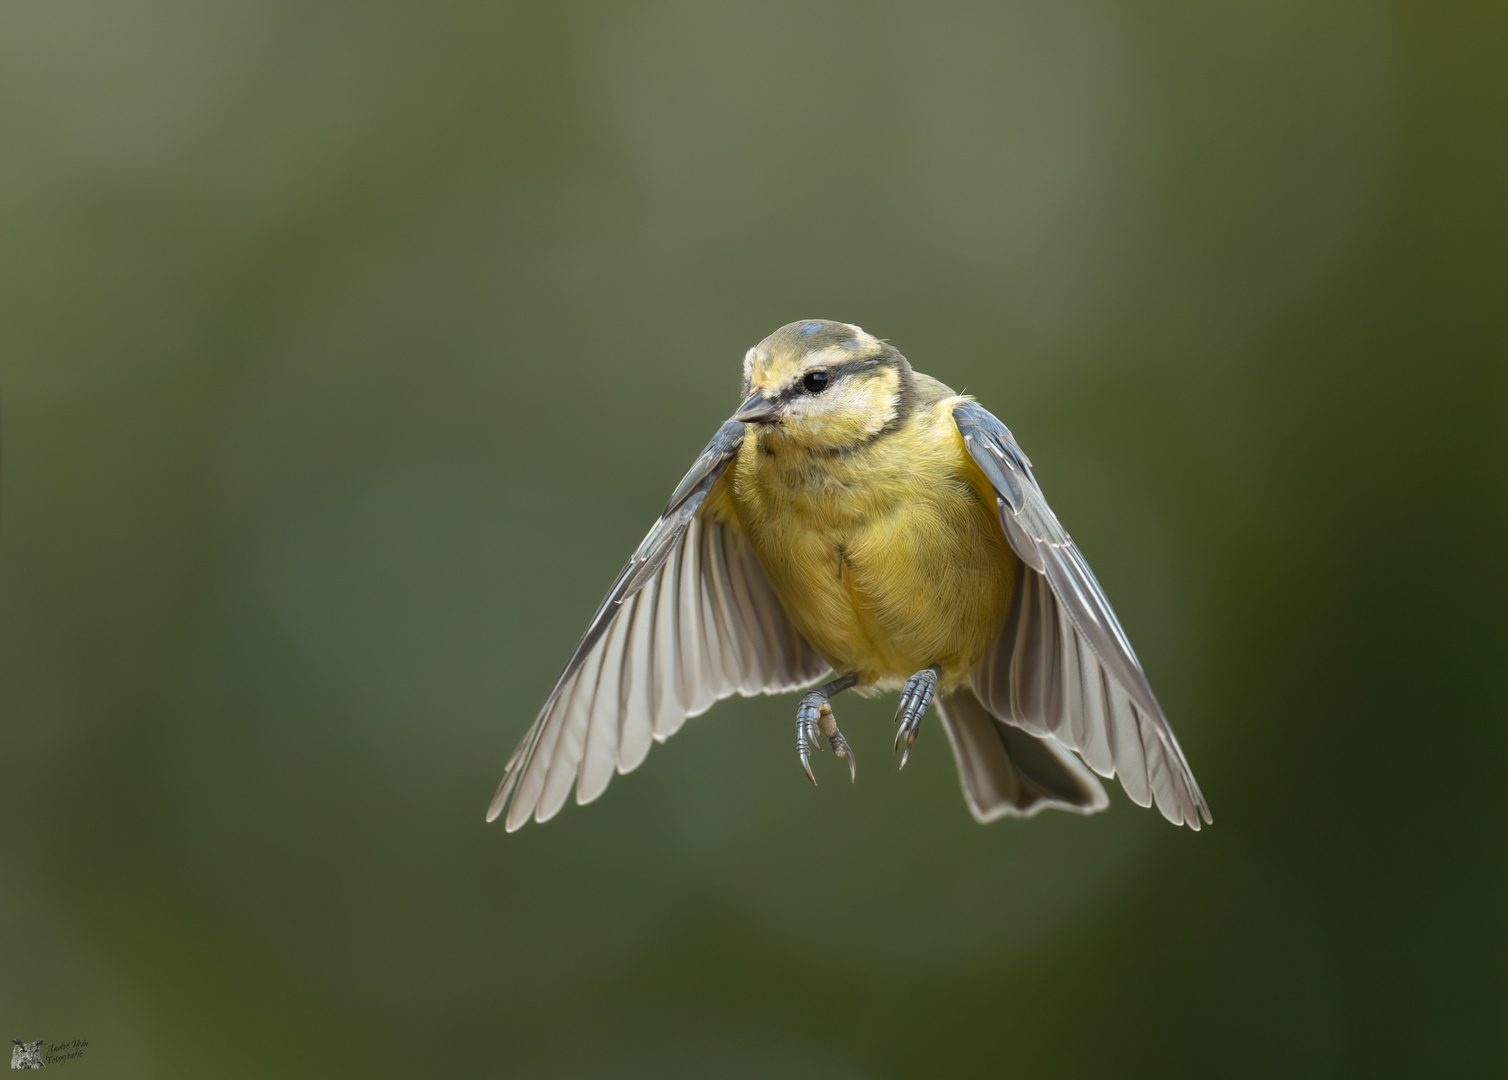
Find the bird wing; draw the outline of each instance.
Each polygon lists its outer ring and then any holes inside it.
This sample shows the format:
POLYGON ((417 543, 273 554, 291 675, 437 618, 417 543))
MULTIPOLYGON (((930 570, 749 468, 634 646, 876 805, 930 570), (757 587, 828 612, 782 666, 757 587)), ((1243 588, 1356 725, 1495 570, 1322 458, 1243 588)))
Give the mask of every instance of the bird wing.
POLYGON ((1032 474, 1029 461, 1004 424, 976 402, 965 400, 953 408, 953 415, 968 452, 995 489, 1001 527, 1028 572, 1022 572, 1004 628, 972 672, 971 681, 978 696, 996 717, 1035 735, 1050 736, 1079 754, 1094 771, 1107 778, 1117 774, 1131 799, 1145 807, 1154 801, 1167 820, 1197 829, 1213 820, 1180 746, 1109 603, 1083 556, 1056 518, 1032 474))
POLYGON ((505 826, 511 833, 533 816, 542 823, 560 811, 574 783, 580 805, 599 797, 615 770, 624 774, 641 765, 653 741, 662 741, 722 697, 780 692, 809 684, 829 669, 791 623, 766 579, 749 542, 733 521, 725 521, 703 508, 709 494, 723 478, 745 435, 743 422, 725 422, 683 480, 660 517, 616 579, 531 728, 511 756, 486 816, 492 822, 507 808, 505 826))

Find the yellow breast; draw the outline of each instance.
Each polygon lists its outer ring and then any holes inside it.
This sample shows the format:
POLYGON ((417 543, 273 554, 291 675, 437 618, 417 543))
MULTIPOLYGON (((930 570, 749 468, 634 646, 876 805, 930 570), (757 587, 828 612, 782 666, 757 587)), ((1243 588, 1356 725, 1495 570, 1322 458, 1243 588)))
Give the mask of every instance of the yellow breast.
POLYGON ((793 623, 836 672, 858 674, 861 689, 894 689, 913 673, 934 664, 941 664, 944 689, 957 685, 998 634, 1006 616, 1018 563, 998 523, 993 492, 966 452, 950 413, 955 397, 918 411, 905 428, 847 454, 819 455, 750 434, 741 447, 726 497, 793 623))

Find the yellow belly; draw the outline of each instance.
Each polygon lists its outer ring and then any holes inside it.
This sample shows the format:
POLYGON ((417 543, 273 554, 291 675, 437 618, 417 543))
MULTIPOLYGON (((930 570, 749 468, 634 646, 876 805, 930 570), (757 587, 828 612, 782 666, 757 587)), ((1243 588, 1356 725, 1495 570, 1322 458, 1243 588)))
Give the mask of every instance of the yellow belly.
POLYGON ((770 454, 747 438, 733 469, 732 504, 772 586, 795 625, 837 673, 856 673, 860 689, 894 689, 917 671, 938 663, 944 689, 957 685, 998 634, 1008 611, 1017 564, 997 520, 993 494, 964 450, 949 413, 928 414, 906 429, 856 453, 823 458, 790 451, 770 454))

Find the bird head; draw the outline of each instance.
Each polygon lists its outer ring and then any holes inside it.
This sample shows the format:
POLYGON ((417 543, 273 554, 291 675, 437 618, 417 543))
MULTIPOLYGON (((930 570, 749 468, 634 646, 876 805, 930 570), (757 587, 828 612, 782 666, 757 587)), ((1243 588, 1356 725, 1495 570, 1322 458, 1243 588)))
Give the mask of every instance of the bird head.
POLYGON ((773 449, 786 443, 813 451, 837 452, 860 446, 905 423, 912 406, 914 376, 909 364, 898 351, 854 325, 822 320, 805 320, 785 325, 746 353, 743 370, 743 387, 746 399, 732 418, 746 423, 762 445, 773 449))

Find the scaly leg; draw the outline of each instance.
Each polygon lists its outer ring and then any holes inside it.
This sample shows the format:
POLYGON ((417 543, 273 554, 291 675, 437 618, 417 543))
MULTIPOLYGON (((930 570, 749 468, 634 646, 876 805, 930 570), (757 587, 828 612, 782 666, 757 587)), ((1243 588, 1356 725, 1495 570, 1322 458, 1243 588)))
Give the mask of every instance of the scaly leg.
POLYGON ((940 665, 934 665, 915 674, 908 679, 902 691, 895 720, 900 724, 895 738, 894 749, 900 750, 903 738, 905 745, 900 766, 903 769, 909 757, 909 751, 917 736, 920 721, 932 699, 940 674, 940 665))
POLYGON ((813 748, 821 750, 817 737, 819 731, 827 736, 835 754, 848 760, 850 770, 851 782, 856 779, 856 763, 853 751, 838 728, 829 701, 831 696, 853 686, 858 681, 855 675, 850 674, 836 678, 823 686, 810 691, 802 698, 798 708, 797 723, 798 754, 805 773, 815 786, 816 781, 810 765, 809 750, 813 748))

